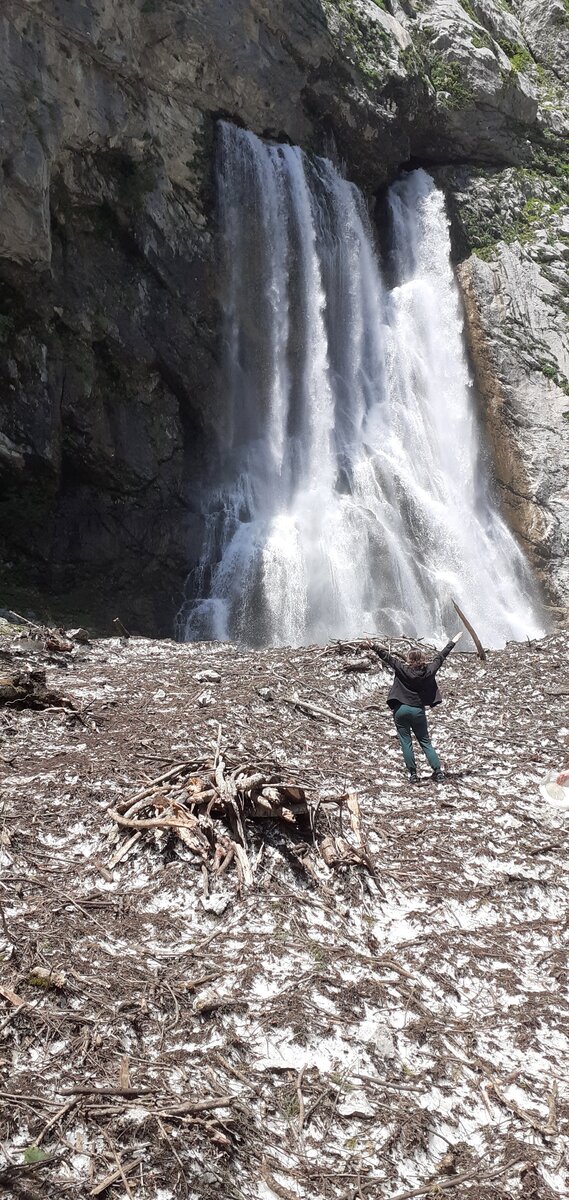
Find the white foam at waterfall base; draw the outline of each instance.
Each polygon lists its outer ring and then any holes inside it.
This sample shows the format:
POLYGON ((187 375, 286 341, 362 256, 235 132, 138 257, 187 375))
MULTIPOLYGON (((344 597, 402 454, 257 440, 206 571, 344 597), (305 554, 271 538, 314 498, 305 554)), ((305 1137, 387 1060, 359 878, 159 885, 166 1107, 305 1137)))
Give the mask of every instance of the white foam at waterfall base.
POLYGON ((235 639, 254 644, 299 644, 380 631, 424 635, 440 640, 456 622, 450 597, 464 606, 486 645, 539 634, 542 628, 529 568, 493 499, 491 473, 482 445, 464 347, 460 300, 450 261, 450 242, 443 196, 423 169, 406 174, 388 193, 391 291, 383 284, 363 196, 325 159, 308 159, 298 148, 265 143, 250 133, 221 122, 219 135, 218 186, 223 306, 224 382, 218 438, 203 491, 204 543, 198 568, 191 574, 179 623, 183 638, 235 639))

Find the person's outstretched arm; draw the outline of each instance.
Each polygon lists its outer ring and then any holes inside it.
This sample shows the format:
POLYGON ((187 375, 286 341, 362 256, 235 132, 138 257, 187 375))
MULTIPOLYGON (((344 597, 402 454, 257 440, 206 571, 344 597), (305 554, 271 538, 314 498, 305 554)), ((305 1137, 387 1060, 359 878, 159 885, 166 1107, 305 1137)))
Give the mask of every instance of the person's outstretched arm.
POLYGON ((460 632, 453 637, 428 665, 426 671, 426 676, 429 677, 435 675, 442 665, 444 661, 454 648, 462 636, 462 632, 460 632))
POLYGON ((369 643, 369 647, 381 660, 384 663, 394 671, 400 669, 406 665, 398 658, 392 655, 384 648, 376 645, 370 641, 369 643))

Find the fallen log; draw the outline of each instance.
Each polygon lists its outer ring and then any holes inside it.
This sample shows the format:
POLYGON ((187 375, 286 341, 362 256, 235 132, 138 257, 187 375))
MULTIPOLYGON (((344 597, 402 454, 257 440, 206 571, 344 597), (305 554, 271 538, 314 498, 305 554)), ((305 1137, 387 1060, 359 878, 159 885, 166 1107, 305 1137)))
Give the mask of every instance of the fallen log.
POLYGON ((327 709, 295 696, 283 696, 282 698, 285 702, 312 717, 331 721, 338 724, 351 725, 351 719, 342 716, 327 709))
POLYGON ((368 672, 371 668, 371 660, 365 656, 359 659, 351 659, 345 662, 342 667, 345 674, 356 673, 363 673, 368 672))

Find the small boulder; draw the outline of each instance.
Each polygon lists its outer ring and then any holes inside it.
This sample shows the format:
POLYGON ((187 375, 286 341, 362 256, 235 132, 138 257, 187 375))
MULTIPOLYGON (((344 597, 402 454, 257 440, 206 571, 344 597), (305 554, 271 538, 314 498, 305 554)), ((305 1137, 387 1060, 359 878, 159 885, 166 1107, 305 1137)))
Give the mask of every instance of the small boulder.
POLYGON ((221 680, 221 676, 216 670, 209 668, 199 671, 195 676, 196 680, 201 683, 219 683, 221 680))
POLYGON ((67 630, 66 635, 67 639, 78 644, 88 644, 90 640, 89 634, 84 628, 80 627, 81 628, 67 630))
POLYGON ((229 898, 223 895, 217 893, 207 897, 203 896, 200 897, 200 902, 204 910, 215 915, 222 915, 226 910, 229 904, 229 898))

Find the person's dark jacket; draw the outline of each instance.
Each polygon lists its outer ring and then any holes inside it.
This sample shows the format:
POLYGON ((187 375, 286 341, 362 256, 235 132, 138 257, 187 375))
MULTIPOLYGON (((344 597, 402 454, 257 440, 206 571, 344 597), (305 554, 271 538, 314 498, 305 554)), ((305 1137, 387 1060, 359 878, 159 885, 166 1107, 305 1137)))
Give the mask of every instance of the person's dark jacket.
POLYGON ((451 640, 429 663, 412 666, 408 665, 403 660, 378 647, 371 647, 383 662, 395 672, 395 678, 387 698, 387 703, 391 709, 395 709, 402 704, 414 707, 433 707, 443 702, 436 680, 436 674, 445 659, 454 648, 455 643, 451 640))

